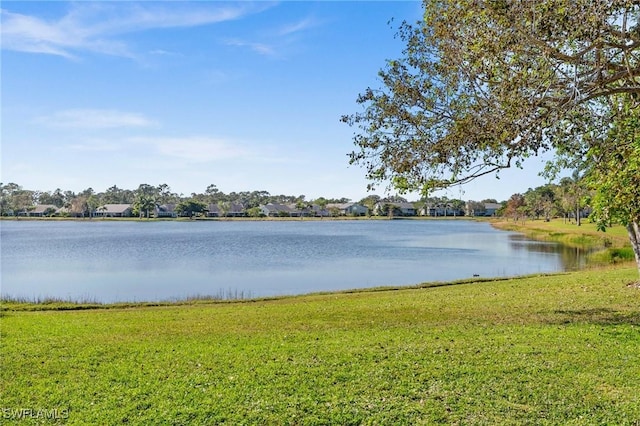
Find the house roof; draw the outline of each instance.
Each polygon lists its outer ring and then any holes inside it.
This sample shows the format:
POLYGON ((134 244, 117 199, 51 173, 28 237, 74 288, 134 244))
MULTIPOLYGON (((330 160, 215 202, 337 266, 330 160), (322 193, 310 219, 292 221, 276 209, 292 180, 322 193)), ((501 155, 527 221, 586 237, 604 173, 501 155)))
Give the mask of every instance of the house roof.
POLYGON ((175 212, 175 210, 176 204, 170 203, 169 204, 165 204, 158 206, 157 207, 158 212, 167 213, 171 213, 175 212))
POLYGON ((381 201, 377 203, 378 205, 382 206, 386 204, 392 205, 398 208, 403 209, 415 209, 415 207, 413 203, 407 202, 387 202, 381 201))
POLYGON ((271 203, 261 206, 270 212, 286 212, 288 213, 293 211, 293 209, 285 205, 280 204, 276 203, 271 203))
MULTIPOLYGON (((241 203, 237 203, 231 202, 229 208, 228 213, 243 213, 245 209, 243 205, 241 203)), ((220 213, 220 208, 218 203, 210 203, 208 206, 208 211, 211 213, 220 213)))
POLYGON ((233 213, 240 213, 244 212, 245 208, 243 204, 234 202, 232 202, 231 205, 230 212, 233 213))
POLYGON ((54 209, 52 210, 58 211, 58 207, 54 205, 46 204, 42 204, 44 205, 36 205, 32 213, 42 214, 49 209, 54 209))
POLYGON ((123 213, 127 210, 131 208, 132 208, 131 204, 106 204, 98 208, 98 211, 103 212, 106 214, 112 214, 123 213))
POLYGON ((326 205, 326 207, 327 209, 336 208, 344 211, 356 203, 330 203, 326 205))
POLYGON ((485 210, 486 209, 496 209, 496 210, 501 208, 502 206, 502 204, 498 203, 484 203, 485 210))

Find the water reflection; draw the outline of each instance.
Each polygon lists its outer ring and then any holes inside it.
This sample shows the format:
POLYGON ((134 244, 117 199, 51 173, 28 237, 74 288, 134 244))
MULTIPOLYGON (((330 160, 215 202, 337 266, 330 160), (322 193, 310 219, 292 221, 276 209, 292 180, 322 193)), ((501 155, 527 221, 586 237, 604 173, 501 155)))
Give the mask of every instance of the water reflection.
POLYGON ((571 247, 555 242, 545 242, 528 240, 524 235, 518 234, 513 234, 509 236, 510 244, 514 251, 525 251, 535 253, 547 254, 558 258, 562 265, 562 270, 567 271, 573 271, 582 269, 586 267, 586 260, 588 255, 595 251, 592 249, 587 249, 579 247, 571 247))

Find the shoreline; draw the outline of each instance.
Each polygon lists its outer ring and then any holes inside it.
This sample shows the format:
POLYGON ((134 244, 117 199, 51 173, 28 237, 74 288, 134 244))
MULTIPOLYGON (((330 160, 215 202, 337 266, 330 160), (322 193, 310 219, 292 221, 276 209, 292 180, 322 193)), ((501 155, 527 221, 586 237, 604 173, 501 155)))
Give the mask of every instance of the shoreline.
MULTIPOLYGON (((68 299, 46 296, 30 298, 13 296, 9 294, 0 295, 0 312, 6 311, 112 309, 139 307, 177 306, 184 305, 209 304, 250 303, 273 300, 288 299, 313 295, 393 291, 450 286, 473 283, 497 282, 512 279, 524 279, 533 276, 550 276, 566 274, 572 272, 556 272, 503 277, 478 277, 461 279, 448 282, 425 282, 400 286, 383 286, 346 289, 337 291, 257 297, 252 297, 250 293, 208 295, 194 295, 173 299, 132 301, 104 302, 88 299, 68 299)), ((498 230, 522 233, 526 238, 537 241, 546 241, 593 251, 585 269, 603 269, 611 267, 623 266, 633 261, 633 254, 630 246, 619 235, 615 240, 615 245, 609 241, 614 236, 595 230, 595 226, 584 225, 580 228, 561 226, 564 232, 558 232, 557 224, 539 221, 531 221, 524 223, 516 223, 504 220, 464 217, 452 218, 416 217, 407 218, 369 217, 356 218, 344 217, 340 218, 278 218, 210 218, 194 220, 187 219, 177 220, 190 222, 203 221, 213 222, 222 221, 271 221, 278 222, 368 220, 471 220, 488 223, 498 230)), ((174 220, 169 219, 109 218, 90 219, 72 218, 19 218, 18 222, 26 219, 30 221, 58 221, 62 220, 100 223, 105 221, 122 222, 140 221, 144 222, 174 220)))
MULTIPOLYGON (((506 277, 471 278, 449 281, 424 282, 419 284, 400 286, 382 286, 331 291, 323 291, 298 294, 256 297, 225 298, 217 296, 200 295, 178 299, 170 299, 154 301, 132 301, 110 302, 104 303, 95 301, 62 299, 58 298, 44 298, 40 300, 31 300, 27 298, 14 298, 9 295, 0 297, 0 316, 7 312, 62 311, 137 309, 165 307, 186 307, 224 305, 244 305, 269 302, 290 301, 312 297, 328 297, 355 294, 364 295, 378 293, 422 290, 469 285, 493 284, 508 281, 520 281, 577 275, 584 273, 601 272, 605 274, 612 271, 627 269, 631 269, 634 265, 623 263, 600 265, 577 271, 533 274, 521 275, 506 277)), ((627 286, 640 288, 640 283, 630 282, 627 286)))

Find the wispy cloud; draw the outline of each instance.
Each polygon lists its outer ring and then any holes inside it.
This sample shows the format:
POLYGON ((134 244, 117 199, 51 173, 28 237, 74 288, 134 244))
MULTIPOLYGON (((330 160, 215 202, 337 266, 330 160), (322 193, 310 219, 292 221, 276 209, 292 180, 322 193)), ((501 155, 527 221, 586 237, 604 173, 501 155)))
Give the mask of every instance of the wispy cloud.
POLYGON ((117 146, 111 141, 104 140, 102 141, 88 141, 90 142, 72 144, 64 146, 64 150, 70 150, 78 152, 94 153, 107 152, 116 152, 121 150, 121 147, 117 146))
POLYGON ((316 27, 321 24, 313 18, 308 17, 299 21, 286 25, 282 27, 277 31, 278 35, 283 36, 289 35, 307 30, 316 27))
POLYGON ((277 56, 277 51, 275 47, 271 45, 265 43, 255 42, 246 41, 238 39, 228 39, 223 42, 228 46, 231 46, 247 48, 259 54, 267 56, 277 56))
POLYGON ((180 2, 136 3, 110 2, 85 2, 73 4, 67 14, 57 19, 47 19, 12 12, 6 9, 1 10, 2 29, 2 49, 62 56, 68 58, 76 58, 84 52, 94 52, 104 54, 129 57, 134 56, 129 47, 118 36, 151 29, 166 28, 192 27, 212 24, 239 19, 249 14, 257 13, 271 6, 268 2, 238 2, 230 3, 208 2, 184 3, 180 2))
POLYGON ((260 39, 260 41, 252 41, 251 36, 236 38, 230 38, 223 40, 223 44, 248 49, 261 55, 274 57, 283 56, 290 46, 296 42, 298 35, 310 29, 321 25, 321 23, 312 17, 307 17, 297 21, 274 28, 265 32, 260 36, 253 36, 253 40, 260 39))
POLYGON ((101 129, 131 127, 148 127, 156 125, 154 121, 139 113, 126 112, 114 110, 88 109, 71 109, 57 112, 51 115, 39 117, 35 120, 39 123, 52 127, 83 129, 101 129))
POLYGON ((131 138, 131 141, 144 144, 152 147, 161 155, 199 163, 247 158, 253 156, 247 148, 235 141, 227 139, 208 137, 178 137, 174 138, 168 137, 131 138))

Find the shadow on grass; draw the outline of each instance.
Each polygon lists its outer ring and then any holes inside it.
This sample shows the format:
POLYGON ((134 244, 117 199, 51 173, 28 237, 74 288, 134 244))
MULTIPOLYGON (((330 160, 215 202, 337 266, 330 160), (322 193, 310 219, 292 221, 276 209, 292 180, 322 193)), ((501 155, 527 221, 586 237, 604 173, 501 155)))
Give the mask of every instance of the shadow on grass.
POLYGON ((591 309, 571 310, 557 310, 552 312, 559 316, 560 320, 551 320, 550 322, 559 324, 586 323, 598 325, 640 325, 640 311, 619 311, 608 308, 595 308, 591 309))

